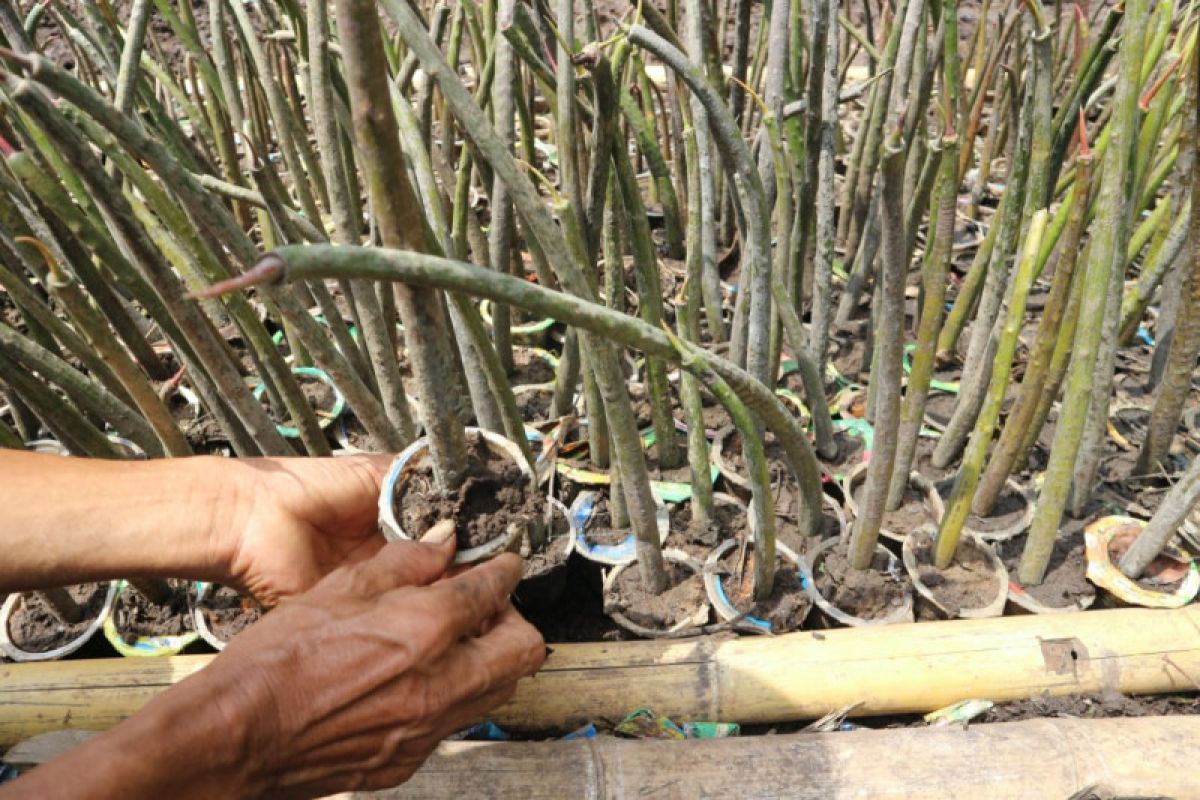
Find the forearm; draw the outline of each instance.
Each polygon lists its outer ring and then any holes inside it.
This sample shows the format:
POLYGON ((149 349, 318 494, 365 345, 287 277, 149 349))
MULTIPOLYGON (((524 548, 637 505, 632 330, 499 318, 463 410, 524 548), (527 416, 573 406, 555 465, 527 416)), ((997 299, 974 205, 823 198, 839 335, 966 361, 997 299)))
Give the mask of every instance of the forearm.
POLYGON ((27 798, 66 797, 82 800, 121 797, 132 799, 170 797, 179 800, 220 797, 235 800, 257 796, 263 788, 253 776, 254 754, 248 752, 246 721, 225 715, 230 688, 217 685, 203 671, 156 698, 143 709, 108 732, 31 771, 7 787, 0 787, 0 800, 23 800, 27 798))
POLYGON ((0 560, 0 593, 128 576, 163 575, 203 579, 221 579, 227 556, 223 537, 233 523, 236 463, 208 457, 134 462, 71 458, 0 449, 0 544, 6 556, 0 560))

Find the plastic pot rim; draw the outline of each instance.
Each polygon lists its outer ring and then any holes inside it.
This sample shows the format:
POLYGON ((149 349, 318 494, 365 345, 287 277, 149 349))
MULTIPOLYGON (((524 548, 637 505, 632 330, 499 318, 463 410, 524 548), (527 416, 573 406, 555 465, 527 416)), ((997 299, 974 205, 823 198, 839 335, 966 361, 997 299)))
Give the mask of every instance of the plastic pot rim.
POLYGON ((106 639, 123 657, 151 657, 175 655, 199 639, 199 633, 194 631, 168 636, 140 636, 131 644, 125 641, 116 625, 115 616, 115 605, 121 594, 132 587, 126 580, 116 581, 116 588, 112 611, 103 622, 103 632, 106 639))
MULTIPOLYGON (((657 630, 645 627, 633 622, 620 612, 610 611, 605 614, 623 628, 643 638, 655 638, 680 631, 703 626, 707 623, 710 607, 706 592, 699 608, 695 610, 691 616, 667 630, 657 630)), ((703 565, 682 551, 672 548, 667 548, 662 551, 664 561, 680 565, 703 577, 703 565)), ((615 586, 616 580, 624 570, 636 564, 636 560, 615 566, 605 574, 602 591, 606 598, 615 586)))
MULTIPOLYGON (((917 594, 932 605, 946 618, 979 619, 1002 616, 1008 597, 1009 579, 1007 568, 991 546, 976 534, 964 530, 965 539, 983 553, 988 560, 996 577, 996 596, 986 605, 974 608, 959 609, 955 614, 940 603, 930 589, 921 580, 915 554, 914 536, 906 537, 902 545, 902 561, 917 594)), ((932 542, 937 537, 930 535, 932 542)), ((929 532, 925 531, 916 534, 929 532)))
MULTIPOLYGON (((913 607, 913 591, 906 588, 902 605, 886 617, 870 620, 851 615, 835 606, 823 596, 817 587, 815 577, 818 558, 838 544, 843 539, 831 537, 819 543, 816 547, 801 558, 801 568, 804 573, 803 578, 815 606, 832 619, 844 625, 852 627, 867 627, 910 622, 914 622, 913 607)), ((890 568, 898 571, 900 567, 899 559, 881 543, 876 543, 876 552, 887 556, 890 568)))
MULTIPOLYGON (((703 574, 706 592, 711 606, 722 621, 728 621, 739 618, 768 632, 774 632, 771 623, 748 614, 743 616, 730 601, 724 590, 720 575, 717 571, 718 564, 727 551, 738 544, 737 538, 728 538, 714 547, 704 561, 703 574)), ((802 591, 807 602, 807 606, 796 629, 799 630, 811 609, 813 604, 811 596, 807 590, 808 579, 807 572, 801 568, 801 558, 790 548, 777 540, 775 544, 777 557, 781 556, 794 565, 800 576, 802 591)), ((749 541, 747 547, 754 548, 754 541, 749 541)))
POLYGON ((31 662, 57 660, 77 651, 102 629, 112 612, 118 592, 118 581, 101 581, 107 585, 104 603, 100 611, 85 630, 77 637, 55 649, 43 652, 26 651, 17 646, 12 640, 9 631, 9 624, 18 604, 29 592, 16 592, 8 596, 0 608, 0 650, 9 658, 16 662, 31 662))
MULTIPOLYGON (((382 482, 378 502, 378 520, 385 537, 390 541, 411 540, 411 536, 406 533, 396 516, 395 503, 396 490, 402 479, 406 478, 428 456, 429 442, 428 437, 420 437, 397 455, 390 466, 382 482)), ((481 428, 466 427, 465 431, 482 437, 492 452, 510 458, 530 482, 531 489, 536 491, 536 477, 518 447, 503 436, 481 428)), ((453 563, 462 565, 479 562, 503 552, 512 544, 512 536, 506 533, 486 543, 466 550, 456 552, 453 563)))

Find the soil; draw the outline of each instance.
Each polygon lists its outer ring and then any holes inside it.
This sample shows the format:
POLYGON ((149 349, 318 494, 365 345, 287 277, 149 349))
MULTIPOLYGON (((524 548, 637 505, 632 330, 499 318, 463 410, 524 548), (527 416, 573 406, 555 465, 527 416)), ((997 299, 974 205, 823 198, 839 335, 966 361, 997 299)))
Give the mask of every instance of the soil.
POLYGON ((631 527, 615 528, 612 525, 607 496, 596 501, 591 515, 587 523, 585 536, 588 541, 596 545, 619 545, 628 539, 632 532, 631 527))
POLYGON ((927 419, 937 423, 944 428, 949 422, 957 402, 957 395, 939 392, 933 392, 928 397, 925 408, 925 414, 927 419))
POLYGON ((905 593, 909 589, 907 577, 899 570, 895 578, 887 572, 889 562, 885 555, 877 551, 868 570, 855 570, 850 568, 847 552, 847 542, 842 542, 824 555, 814 566, 816 586, 823 597, 840 610, 857 617, 868 620, 886 617, 902 606, 905 593))
POLYGON ((535 578, 549 573, 565 564, 571 553, 570 548, 566 547, 561 537, 570 535, 570 526, 567 518, 556 506, 551 523, 550 532, 544 548, 536 552, 532 552, 528 542, 523 542, 520 554, 523 559, 523 579, 535 578))
POLYGON ((524 421, 533 423, 549 420, 553 398, 553 389, 537 389, 531 388, 526 390, 514 393, 517 407, 521 417, 524 421))
POLYGON ((32 592, 25 594, 14 610, 8 624, 8 634, 14 645, 27 652, 46 652, 62 646, 82 635, 103 609, 108 583, 88 583, 67 588, 68 594, 83 607, 83 617, 79 623, 62 623, 51 611, 41 595, 32 592))
POLYGON ((622 570, 611 590, 605 593, 605 610, 620 612, 636 625, 655 630, 667 630, 685 621, 694 615, 699 607, 708 602, 701 574, 674 563, 664 562, 668 577, 668 590, 658 595, 647 593, 642 587, 640 571, 637 565, 633 564, 622 570))
POLYGON ((227 642, 254 623, 266 612, 251 598, 241 594, 230 587, 213 585, 205 596, 200 606, 206 622, 215 637, 222 641, 227 642))
MULTIPOLYGON (((1074 604, 1079 600, 1095 594, 1095 588, 1086 578, 1087 562, 1084 547, 1084 539, 1081 529, 1060 535, 1055 542, 1044 580, 1041 584, 1020 587, 1041 604, 1051 607, 1064 607, 1074 604)), ((1026 533, 997 544, 998 554, 1009 571, 1011 581, 1015 582, 1020 560, 1027 538, 1026 533)))
POLYGON ((1003 530, 1017 523, 1025 513, 1029 503, 1026 497, 1006 486, 987 517, 980 517, 972 513, 968 517, 967 526, 979 533, 986 533, 1003 530))
MULTIPOLYGON (((901 506, 895 510, 885 512, 881 527, 901 538, 937 524, 937 519, 925 493, 910 484, 907 488, 901 506)), ((853 491, 854 498, 861 510, 866 485, 858 484, 853 491)))
POLYGON ((515 370, 509 375, 511 386, 520 386, 547 383, 555 381, 555 373, 553 368, 543 357, 529 349, 521 348, 515 348, 513 354, 515 370))
POLYGON ((990 709, 983 718, 983 722, 1005 722, 1032 718, 1057 717, 1101 718, 1189 714, 1200 714, 1200 695, 1194 694, 1155 695, 1140 697, 1132 697, 1115 693, 1051 697, 1043 695, 1026 700, 999 704, 990 709))
MULTIPOLYGON (((1160 554, 1146 568, 1140 578, 1135 581, 1138 586, 1149 591, 1168 594, 1176 590, 1187 576, 1187 566, 1160 554)), ((1140 532, 1141 526, 1130 526, 1119 527, 1114 533, 1108 544, 1108 556, 1115 566, 1137 536, 1121 535, 1129 528, 1135 533, 1140 532)))
POLYGON ((693 557, 702 558, 709 549, 725 539, 744 534, 749 531, 749 524, 746 510, 742 507, 727 503, 714 503, 713 512, 708 524, 700 530, 693 529, 692 524, 693 503, 689 502, 677 507, 670 515, 670 533, 665 546, 683 550, 693 557))
POLYGON ((665 470, 660 464, 659 447, 657 442, 645 451, 645 458, 650 480, 669 482, 691 483, 691 471, 687 461, 687 439, 686 434, 676 432, 676 442, 682 466, 665 470))
POLYGON ((765 601, 755 602, 753 598, 753 581, 756 553, 752 547, 746 548, 744 563, 739 565, 741 550, 740 546, 734 546, 720 562, 723 572, 722 587, 731 604, 741 613, 750 613, 755 617, 770 623, 773 632, 780 633, 799 630, 811 606, 811 600, 803 588, 800 573, 796 566, 778 556, 776 560, 776 572, 772 594, 765 601))
POLYGON ((838 448, 838 452, 835 458, 827 460, 822 458, 818 455, 818 459, 822 466, 831 474, 835 476, 843 475, 862 462, 865 449, 865 443, 861 438, 851 435, 845 431, 835 431, 834 440, 838 448))
MULTIPOLYGON (((732 425, 732 420, 725 408, 705 395, 703 399, 702 415, 706 437, 712 440, 719 431, 732 425)), ((673 414, 676 420, 686 425, 688 421, 686 412, 682 405, 674 405, 673 414)))
MULTIPOLYGON (((320 379, 304 376, 298 376, 301 392, 312 409, 317 412, 328 412, 333 408, 335 401, 335 394, 333 388, 320 379)), ((288 425, 294 424, 288 415, 273 408, 270 401, 268 392, 263 392, 261 401, 267 408, 272 418, 276 423, 288 425)))
POLYGON ((968 539, 961 540, 954 558, 946 569, 938 570, 933 565, 933 545, 931 536, 922 535, 912 543, 920 580, 930 591, 940 605, 953 615, 964 609, 969 610, 986 607, 996 599, 996 578, 990 559, 968 539))
POLYGON ((188 602, 188 581, 170 579, 166 581, 175 591, 168 605, 156 605, 130 585, 118 595, 113 612, 116 629, 127 643, 132 644, 141 636, 172 636, 179 635, 195 630, 188 602))
POLYGON ((458 548, 460 552, 507 535, 510 525, 524 521, 539 525, 544 518, 546 499, 529 485, 529 480, 510 459, 493 453, 482 436, 471 431, 467 435, 468 465, 466 479, 456 491, 445 495, 434 486, 432 465, 427 463, 414 471, 409 481, 397 487, 395 502, 400 508, 401 525, 412 538, 419 538, 441 519, 455 519, 458 548))
POLYGON ((352 412, 347 411, 344 422, 345 438, 350 445, 365 452, 374 453, 380 453, 387 452, 385 448, 377 442, 375 438, 368 433, 363 425, 352 412))

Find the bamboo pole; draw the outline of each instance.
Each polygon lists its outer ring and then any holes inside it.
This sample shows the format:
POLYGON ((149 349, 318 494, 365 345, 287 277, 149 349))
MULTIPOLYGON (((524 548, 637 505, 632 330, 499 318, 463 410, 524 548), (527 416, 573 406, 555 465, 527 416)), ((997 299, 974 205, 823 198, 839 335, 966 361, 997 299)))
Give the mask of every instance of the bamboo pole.
MULTIPOLYGON (((711 638, 555 645, 542 671, 519 684, 515 697, 491 716, 497 724, 517 730, 567 729, 587 721, 618 720, 640 704, 676 719, 737 721, 746 724, 815 718, 856 702, 855 716, 925 712, 969 697, 998 701, 1108 691, 1135 694, 1192 691, 1200 671, 1200 606, 1172 610, 1112 609, 1073 615, 1039 615, 933 622, 734 639, 711 638)), ((201 655, 148 659, 107 659, 0 665, 0 748, 45 731, 67 728, 105 730, 138 710, 157 694, 205 666, 214 656, 201 655)))
POLYGON ((386 800, 439 796, 551 798, 616 798, 647 794, 656 797, 786 797, 795 800, 845 800, 850 797, 923 800, 930 797, 1067 798, 1094 786, 1103 786, 1106 796, 1194 797, 1193 767, 1195 735, 1200 734, 1200 719, 1181 716, 1134 719, 1044 719, 960 728, 886 730, 697 741, 625 741, 611 737, 588 741, 525 743, 445 743, 408 783, 391 790, 337 796, 386 800), (970 764, 966 769, 942 769, 945 764, 970 764))

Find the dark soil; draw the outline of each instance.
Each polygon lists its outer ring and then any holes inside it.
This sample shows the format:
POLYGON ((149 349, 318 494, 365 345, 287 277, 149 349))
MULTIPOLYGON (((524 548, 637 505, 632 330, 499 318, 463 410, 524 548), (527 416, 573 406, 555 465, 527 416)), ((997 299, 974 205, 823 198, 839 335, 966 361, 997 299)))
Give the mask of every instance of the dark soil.
POLYGON ((640 571, 637 565, 633 564, 624 569, 617 578, 612 589, 605 594, 605 610, 620 612, 633 623, 653 630, 667 630, 694 615, 699 607, 706 603, 707 599, 702 577, 699 572, 693 572, 677 564, 665 562, 668 579, 668 590, 658 595, 647 593, 642 587, 640 571))
POLYGON ((528 541, 523 542, 520 554, 524 561, 523 578, 528 579, 544 575, 562 566, 570 556, 571 551, 561 538, 570 535, 570 526, 567 517, 556 508, 552 517, 549 535, 542 550, 533 551, 528 541))
POLYGON ((660 449, 657 442, 645 451, 645 458, 650 479, 658 481, 669 482, 691 483, 691 471, 687 461, 687 435, 676 431, 675 438, 681 463, 679 467, 667 469, 661 466, 660 449))
POLYGON ((670 533, 665 546, 680 549, 697 558, 702 558, 709 549, 725 539, 744 534, 750 530, 746 510, 739 506, 726 503, 714 503, 713 512, 708 524, 698 530, 693 527, 693 501, 677 507, 670 515, 670 533))
POLYGON ((344 422, 345 440, 353 447, 368 453, 381 453, 386 451, 375 438, 368 433, 362 423, 348 410, 344 422))
POLYGON ((174 591, 170 602, 166 605, 154 604, 132 586, 128 586, 118 595, 113 612, 116 629, 127 643, 132 644, 141 636, 172 636, 179 635, 195 630, 188 602, 188 581, 171 579, 167 581, 174 591))
POLYGON ((860 437, 852 435, 845 431, 836 431, 833 436, 838 449, 837 455, 832 459, 824 459, 818 454, 818 460, 825 471, 840 481, 842 477, 864 461, 865 443, 860 437))
POLYGON ((27 652, 46 652, 62 646, 82 635, 102 610, 108 587, 107 583, 89 583, 67 588, 67 592, 83 609, 83 617, 79 623, 63 623, 54 615, 41 595, 33 592, 24 594, 21 600, 16 606, 8 624, 8 636, 15 646, 27 652))
MULTIPOLYGON (((881 527, 901 538, 937 524, 936 516, 925 493, 910 484, 906 490, 902 504, 895 511, 885 511, 881 527)), ((858 484, 853 491, 853 497, 861 510, 866 484, 858 484)))
MULTIPOLYGON (((1168 594, 1177 590, 1188 574, 1186 566, 1164 555, 1159 555, 1147 566, 1142 575, 1136 582, 1139 587, 1149 591, 1168 594)), ((1127 530, 1140 532, 1141 526, 1127 525, 1117 529, 1109 541, 1108 554, 1114 567, 1126 551, 1131 546, 1135 536, 1121 535, 1127 530)))
POLYGON ((957 471, 957 462, 946 468, 939 468, 934 466, 931 461, 932 454, 937 445, 938 440, 925 436, 918 436, 917 443, 913 465, 913 469, 935 482, 939 491, 947 496, 952 484, 952 479, 957 471))
POLYGON ((996 577, 987 555, 966 538, 961 540, 954 558, 945 570, 938 570, 933 565, 933 544, 930 535, 921 535, 912 542, 920 579, 942 606, 953 615, 964 609, 970 610, 986 607, 996 599, 996 577))
POLYGON ((555 373, 553 368, 543 357, 529 349, 517 348, 513 351, 514 371, 509 375, 511 386, 519 386, 552 382, 555 378, 555 373))
MULTIPOLYGON (((335 401, 335 394, 333 388, 321 380, 310 376, 296 376, 302 393, 309 405, 314 411, 323 412, 328 412, 333 408, 335 401)), ((273 420, 278 424, 293 425, 294 423, 284 410, 278 410, 272 407, 269 392, 263 392, 261 401, 267 408, 273 420)))
POLYGON ((948 424, 957 402, 958 396, 953 394, 938 392, 931 392, 926 402, 925 411, 926 417, 944 427, 948 424))
POLYGON ((264 612, 257 602, 229 587, 215 585, 210 588, 200 606, 201 612, 214 636, 219 640, 227 642, 258 620, 264 612))
POLYGON ((847 553, 847 542, 838 544, 814 565, 814 578, 818 590, 832 605, 851 615, 868 620, 886 617, 903 605, 903 599, 908 586, 907 577, 900 571, 894 579, 887 571, 888 560, 882 553, 876 552, 870 568, 865 570, 854 570, 850 568, 847 553))
POLYGON ((980 517, 972 513, 968 517, 967 526, 978 533, 985 533, 1003 530, 1017 523, 1025 513, 1029 502, 1022 494, 1015 492, 1006 486, 987 517, 980 517))
POLYGON ((597 545, 618 545, 626 541, 633 531, 630 527, 620 528, 613 528, 607 496, 596 501, 591 515, 586 524, 585 531, 585 536, 588 541, 597 545))
MULTIPOLYGON (((1078 600, 1095 594, 1095 588, 1086 578, 1087 563, 1082 530, 1077 530, 1070 533, 1060 534, 1055 543, 1044 580, 1041 584, 1020 587, 1041 604, 1051 607, 1065 607, 1073 604, 1078 600)), ((1028 535, 1022 534, 998 544, 998 554, 1009 571, 1011 581, 1015 582, 1020 560, 1028 535)))
POLYGON ((776 572, 772 594, 764 601, 756 602, 753 597, 753 580, 756 552, 751 546, 746 549, 744 563, 741 563, 741 546, 734 546, 721 561, 722 574, 722 587, 731 604, 741 613, 748 613, 771 624, 772 631, 778 633, 799 630, 811 606, 811 600, 803 588, 800 573, 796 566, 778 556, 776 560, 776 572))
POLYGON ((467 436, 468 462, 467 477, 457 491, 449 494, 439 493, 433 482, 432 465, 426 464, 415 470, 408 482, 397 488, 395 501, 401 509, 400 517, 403 528, 413 538, 419 538, 441 519, 455 519, 457 541, 460 552, 483 544, 506 535, 513 523, 541 524, 545 514, 546 499, 531 487, 527 478, 510 459, 492 453, 483 437, 471 431, 467 436))
POLYGON ((1005 722, 1032 718, 1057 717, 1100 718, 1190 714, 1200 714, 1200 694, 1175 694, 1132 697, 1116 693, 1103 694, 1071 695, 1058 697, 1040 696, 1026 700, 999 704, 988 711, 983 722, 1005 722))
POLYGON ((522 419, 527 422, 540 422, 549 419, 553 398, 553 389, 535 389, 530 389, 514 393, 517 407, 522 419))

